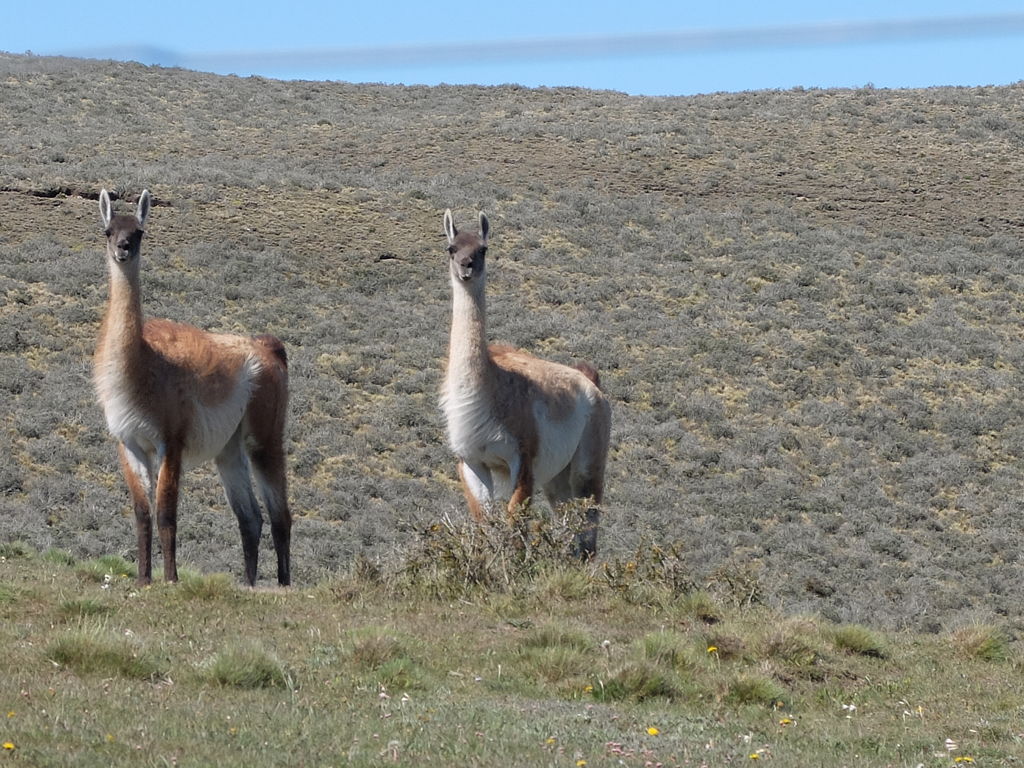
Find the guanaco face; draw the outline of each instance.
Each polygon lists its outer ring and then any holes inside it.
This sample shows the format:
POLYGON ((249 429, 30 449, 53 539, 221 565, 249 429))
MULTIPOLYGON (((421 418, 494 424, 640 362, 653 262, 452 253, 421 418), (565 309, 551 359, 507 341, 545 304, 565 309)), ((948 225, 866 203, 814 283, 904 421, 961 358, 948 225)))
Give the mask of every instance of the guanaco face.
POLYGON ((469 232, 458 232, 455 227, 451 211, 447 209, 444 219, 445 232, 448 239, 448 251, 450 258, 450 269, 453 279, 463 282, 467 282, 484 277, 485 261, 489 230, 489 221, 483 212, 479 213, 480 234, 469 232))
POLYGON ((138 202, 136 216, 122 214, 112 215, 111 199, 105 188, 100 194, 100 206, 101 216, 105 229, 107 256, 117 264, 138 263, 144 231, 144 226, 150 210, 151 198, 148 190, 144 190, 138 202))

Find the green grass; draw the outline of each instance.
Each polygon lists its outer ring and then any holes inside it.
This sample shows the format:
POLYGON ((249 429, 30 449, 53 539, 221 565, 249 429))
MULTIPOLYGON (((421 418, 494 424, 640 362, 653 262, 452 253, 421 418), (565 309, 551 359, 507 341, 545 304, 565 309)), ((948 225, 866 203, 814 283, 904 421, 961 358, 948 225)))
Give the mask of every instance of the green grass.
POLYGON ((0 721, 0 740, 16 744, 13 757, 32 765, 136 765, 140 751, 156 762, 288 765, 299 752, 311 764, 379 765, 382 759, 425 765, 537 764, 611 766, 625 765, 747 762, 754 752, 792 766, 872 764, 951 765, 953 756, 969 756, 980 764, 1010 764, 1018 752, 1020 646, 995 628, 979 625, 945 634, 875 633, 871 643, 849 648, 852 629, 819 619, 784 616, 767 607, 717 609, 718 622, 707 626, 684 605, 638 604, 592 569, 587 596, 554 598, 525 581, 511 594, 467 590, 452 600, 409 589, 387 572, 365 582, 354 574, 313 587, 284 590, 203 589, 199 599, 173 584, 137 591, 131 583, 82 582, 75 567, 37 557, 0 563, 0 580, 7 588, 0 629, 10 674, 0 676, 0 699, 10 716, 0 721), (710 637, 738 648, 731 654, 707 653, 710 637), (946 738, 959 745, 943 763, 946 738), (885 655, 863 651, 884 646, 885 655))

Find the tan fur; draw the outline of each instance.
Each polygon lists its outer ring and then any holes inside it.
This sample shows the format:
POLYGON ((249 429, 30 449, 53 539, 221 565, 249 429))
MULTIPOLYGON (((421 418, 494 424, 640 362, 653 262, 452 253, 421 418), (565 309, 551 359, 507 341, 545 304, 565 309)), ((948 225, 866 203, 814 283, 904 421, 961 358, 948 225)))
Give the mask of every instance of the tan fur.
POLYGON ((160 319, 143 320, 139 279, 142 230, 150 202, 144 191, 136 217, 111 215, 109 195, 101 193, 101 212, 106 228, 110 293, 94 356, 94 375, 97 394, 119 448, 121 463, 134 504, 138 539, 139 583, 151 582, 151 497, 155 497, 157 520, 163 554, 165 580, 176 581, 176 527, 180 477, 184 466, 215 459, 230 504, 238 519, 242 536, 247 583, 255 583, 259 537, 262 520, 249 473, 251 466, 270 517, 278 562, 278 583, 290 582, 290 513, 287 507, 283 441, 287 406, 287 369, 284 348, 276 338, 207 333, 195 327, 160 319))
POLYGON ((597 385, 597 370, 588 364, 575 368, 539 359, 523 351, 500 345, 486 345, 485 260, 489 223, 481 212, 481 235, 456 231, 450 211, 445 213, 445 229, 449 242, 450 272, 453 294, 453 313, 447 369, 441 399, 448 426, 449 443, 460 460, 459 471, 470 512, 480 520, 502 490, 508 490, 507 512, 510 516, 532 499, 535 484, 542 485, 552 507, 574 498, 591 499, 594 506, 587 518, 593 521, 577 543, 580 555, 592 556, 596 548, 597 505, 602 502, 610 429, 610 404, 597 385))

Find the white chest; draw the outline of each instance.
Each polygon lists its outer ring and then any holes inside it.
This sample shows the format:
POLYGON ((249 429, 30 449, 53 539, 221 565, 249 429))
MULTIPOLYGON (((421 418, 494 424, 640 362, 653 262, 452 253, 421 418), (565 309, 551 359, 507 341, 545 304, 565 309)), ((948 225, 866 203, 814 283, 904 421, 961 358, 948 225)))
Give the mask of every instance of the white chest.
POLYGON ((115 365, 102 366, 96 371, 95 382, 98 396, 103 408, 109 431, 121 443, 137 445, 149 457, 158 457, 167 451, 165 429, 174 429, 176 424, 185 427, 185 443, 182 447, 184 465, 191 466, 202 464, 218 455, 242 423, 259 369, 259 362, 251 357, 240 370, 237 379, 228 396, 214 404, 205 404, 199 399, 178 403, 160 402, 162 398, 171 398, 168 393, 151 393, 149 398, 138 396, 115 365))
POLYGON ((160 432, 151 416, 132 394, 127 383, 114 366, 106 365, 96 371, 95 382, 97 393, 103 409, 109 431, 114 438, 123 443, 135 443, 147 453, 152 454, 162 450, 163 442, 160 432))
POLYGON ((453 452, 463 460, 488 465, 499 464, 509 464, 518 451, 518 441, 493 415, 493 409, 489 400, 478 392, 460 389, 456 386, 447 386, 442 396, 442 406, 446 419, 448 442, 453 452))

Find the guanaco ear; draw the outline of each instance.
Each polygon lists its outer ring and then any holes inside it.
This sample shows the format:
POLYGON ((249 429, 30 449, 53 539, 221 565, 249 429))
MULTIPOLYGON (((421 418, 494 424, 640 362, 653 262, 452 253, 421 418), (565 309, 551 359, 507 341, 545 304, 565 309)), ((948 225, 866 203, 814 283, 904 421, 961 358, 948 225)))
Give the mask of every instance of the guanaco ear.
POLYGON ((144 189, 139 198, 136 217, 139 222, 140 227, 144 228, 146 219, 149 213, 151 205, 151 196, 148 189, 144 189))
POLYGON ((99 205, 101 217, 104 228, 109 227, 112 219, 112 210, 110 197, 108 192, 104 187, 101 191, 99 198, 99 205))
POLYGON ((451 209, 449 207, 444 214, 444 229, 449 245, 455 244, 454 243, 457 233, 454 223, 451 209))
POLYGON ((486 247, 488 239, 489 229, 489 222, 484 212, 480 211, 479 213, 480 237, 486 247))

